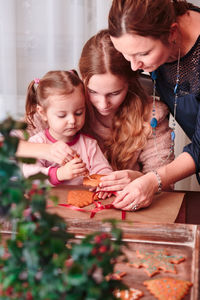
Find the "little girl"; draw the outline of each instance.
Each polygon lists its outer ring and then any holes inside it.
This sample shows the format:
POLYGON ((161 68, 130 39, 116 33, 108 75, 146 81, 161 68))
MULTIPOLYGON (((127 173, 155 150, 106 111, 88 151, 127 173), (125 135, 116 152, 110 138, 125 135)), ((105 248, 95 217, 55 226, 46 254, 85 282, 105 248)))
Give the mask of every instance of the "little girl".
POLYGON ((70 146, 78 154, 70 161, 61 166, 46 160, 37 160, 36 164, 23 164, 23 170, 24 176, 28 177, 39 172, 48 175, 51 185, 57 185, 61 183, 72 185, 82 184, 83 176, 87 174, 99 173, 100 174, 108 174, 113 171, 100 149, 95 139, 81 133, 85 120, 85 98, 84 87, 82 82, 75 71, 50 71, 41 79, 35 79, 29 83, 26 101, 26 120, 28 124, 34 127, 35 113, 37 112, 46 124, 46 129, 32 136, 29 141, 33 143, 40 143, 51 144, 60 141, 64 142, 70 146))

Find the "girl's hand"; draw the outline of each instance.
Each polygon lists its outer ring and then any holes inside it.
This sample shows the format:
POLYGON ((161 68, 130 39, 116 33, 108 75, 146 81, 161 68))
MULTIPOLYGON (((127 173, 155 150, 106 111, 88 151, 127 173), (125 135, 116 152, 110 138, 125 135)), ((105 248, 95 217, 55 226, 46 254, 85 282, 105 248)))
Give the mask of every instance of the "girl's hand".
POLYGON ((88 171, 85 164, 80 157, 77 156, 71 160, 64 165, 57 169, 57 176, 58 180, 62 181, 65 180, 70 180, 79 176, 84 176, 89 173, 88 172, 88 171))
POLYGON ((62 141, 58 141, 50 145, 50 149, 49 153, 50 157, 51 158, 47 159, 53 162, 55 162, 60 165, 61 165, 72 160, 76 154, 76 150, 75 152, 72 148, 62 141))
POLYGON ((139 177, 142 176, 142 173, 137 171, 127 170, 122 170, 118 171, 115 171, 108 175, 102 177, 99 186, 102 191, 119 191, 126 187, 130 182, 139 177))
POLYGON ((148 173, 136 179, 126 186, 123 190, 119 192, 113 203, 114 206, 119 209, 131 211, 135 211, 141 208, 148 207, 152 202, 154 194, 157 192, 158 187, 158 183, 156 178, 154 174, 152 173, 148 173))

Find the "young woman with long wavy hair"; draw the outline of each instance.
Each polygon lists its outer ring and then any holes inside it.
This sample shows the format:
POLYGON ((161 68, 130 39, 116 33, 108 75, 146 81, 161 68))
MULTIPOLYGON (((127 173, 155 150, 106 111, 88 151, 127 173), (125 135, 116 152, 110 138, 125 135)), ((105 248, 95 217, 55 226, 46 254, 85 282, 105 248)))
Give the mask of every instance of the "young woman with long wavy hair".
MULTIPOLYGON (((138 72, 132 72, 129 62, 127 62, 120 52, 116 51, 111 41, 109 34, 107 30, 102 30, 87 41, 83 48, 79 62, 79 67, 82 79, 85 85, 88 101, 88 118, 86 122, 85 130, 97 139, 101 148, 109 161, 114 170, 127 170, 116 172, 102 179, 104 183, 113 180, 112 190, 120 190, 128 181, 144 174, 159 166, 169 162, 174 158, 173 151, 171 151, 171 130, 168 125, 168 110, 166 105, 157 100, 155 104, 158 123, 156 134, 156 146, 154 142, 154 136, 150 124, 153 102, 152 97, 147 94, 144 88, 140 84, 138 72)), ((130 207, 125 208, 130 210, 130 207)))

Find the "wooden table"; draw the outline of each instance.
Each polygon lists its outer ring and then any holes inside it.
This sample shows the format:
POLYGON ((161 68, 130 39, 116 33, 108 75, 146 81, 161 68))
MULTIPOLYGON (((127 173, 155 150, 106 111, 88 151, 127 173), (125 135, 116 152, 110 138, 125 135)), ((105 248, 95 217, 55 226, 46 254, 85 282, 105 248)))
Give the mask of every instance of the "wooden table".
MULTIPOLYGON (((193 192, 185 191, 184 199, 178 216, 175 223, 184 223, 182 224, 160 224, 152 223, 151 225, 142 223, 126 224, 126 222, 123 223, 124 240, 130 245, 133 254, 138 249, 152 250, 165 248, 174 254, 183 254, 186 258, 185 262, 177 266, 178 274, 168 274, 171 276, 178 277, 179 276, 185 280, 189 280, 193 282, 193 288, 191 288, 190 293, 183 299, 190 300, 196 300, 200 299, 200 283, 199 264, 200 260, 199 256, 200 242, 199 238, 200 236, 200 226, 194 224, 200 224, 200 192, 193 192)), ((68 230, 72 232, 80 239, 82 235, 99 230, 107 231, 106 224, 102 224, 102 222, 88 219, 84 220, 72 219, 68 222, 68 230)), ((148 278, 145 274, 143 269, 136 269, 128 267, 125 271, 128 273, 124 280, 127 280, 127 284, 134 282, 135 288, 139 288, 146 293, 142 299, 147 300, 153 300, 155 298, 149 294, 141 283, 148 278)), ((162 273, 155 276, 166 276, 162 273)), ((124 265, 121 266, 123 272, 124 265)))
MULTIPOLYGON (((185 193, 185 194, 179 213, 175 221, 175 223, 189 224, 193 224, 200 225, 200 192, 186 191, 175 191, 175 193, 185 193)), ((58 188, 55 188, 61 191, 59 192, 58 193, 58 197, 64 198, 63 197, 63 191, 62 187, 58 188)))
MULTIPOLYGON (((54 205, 49 198, 48 209, 54 213, 57 213, 66 220, 73 219, 89 219, 93 216, 93 220, 100 220, 113 218, 119 220, 124 220, 132 222, 153 223, 174 223, 176 219, 178 214, 185 194, 183 192, 177 193, 163 192, 155 195, 152 203, 149 207, 139 210, 135 212, 131 211, 126 212, 115 208, 110 206, 114 199, 114 196, 110 198, 103 200, 97 201, 85 207, 83 207, 81 211, 77 208, 70 207, 66 207, 67 203, 68 193, 73 190, 77 190, 82 191, 88 188, 81 186, 71 186, 61 185, 51 189, 51 195, 56 196, 58 199, 59 205, 54 205)), ((185 223, 185 214, 186 213, 182 214, 177 223, 185 223)))

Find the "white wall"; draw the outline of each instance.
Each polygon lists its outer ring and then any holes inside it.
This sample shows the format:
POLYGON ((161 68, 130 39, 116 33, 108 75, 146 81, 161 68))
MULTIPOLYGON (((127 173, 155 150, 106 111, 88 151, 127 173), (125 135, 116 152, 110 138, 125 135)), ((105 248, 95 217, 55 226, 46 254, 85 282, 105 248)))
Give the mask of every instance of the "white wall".
POLYGON ((199 6, 200 4, 200 0, 192 0, 194 1, 189 1, 192 3, 199 6))

